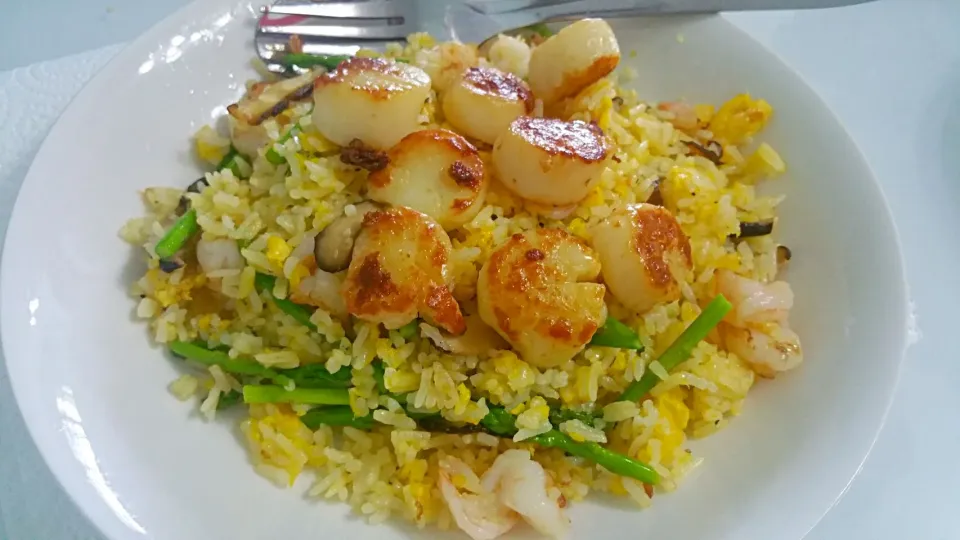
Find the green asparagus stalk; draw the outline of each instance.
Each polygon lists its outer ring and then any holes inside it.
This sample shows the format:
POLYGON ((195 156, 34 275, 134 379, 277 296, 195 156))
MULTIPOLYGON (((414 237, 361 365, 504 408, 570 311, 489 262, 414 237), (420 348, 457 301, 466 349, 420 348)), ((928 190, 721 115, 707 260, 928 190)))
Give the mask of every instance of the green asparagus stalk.
MULTIPOLYGON (((158 242, 155 247, 155 252, 160 259, 169 259, 178 253, 200 229, 197 220, 197 215, 195 209, 190 209, 180 216, 158 242)), ((216 170, 231 169, 237 178, 241 178, 239 165, 237 161, 239 154, 232 146, 228 152, 217 166, 216 170)))
POLYGON ((242 402, 242 394, 234 390, 230 390, 230 391, 221 395, 218 400, 216 409, 219 411, 229 408, 237 404, 242 402))
POLYGON ((255 276, 255 288, 259 291, 269 294, 273 302, 280 310, 293 318, 298 322, 317 332, 317 328, 310 319, 313 313, 312 309, 306 306, 295 303, 287 299, 280 299, 273 296, 272 292, 276 281, 276 277, 265 274, 259 273, 255 276))
POLYGON ((349 369, 340 370, 336 373, 330 373, 322 364, 309 364, 290 369, 277 370, 266 367, 251 359, 230 357, 227 352, 209 349, 201 342, 190 342, 174 341, 169 344, 171 351, 176 355, 207 366, 218 365, 226 372, 235 375, 258 377, 271 380, 276 384, 286 387, 292 383, 297 388, 348 388, 351 384, 351 374, 349 369))
POLYGON ((317 407, 312 409, 299 418, 309 429, 314 430, 318 429, 321 425, 340 426, 348 426, 363 430, 368 430, 372 428, 374 424, 373 420, 370 416, 356 417, 349 406, 333 406, 317 407))
POLYGON ((327 388, 297 388, 290 390, 280 386, 264 385, 244 385, 243 391, 244 402, 248 404, 263 403, 294 403, 318 405, 349 405, 349 400, 348 390, 340 388, 335 389, 327 388))
POLYGON ((230 169, 234 176, 238 179, 242 178, 241 172, 238 160, 241 159, 238 151, 232 146, 231 146, 228 152, 216 167, 216 171, 221 171, 224 169, 230 169))
POLYGON ((190 209, 177 219, 155 246, 155 252, 160 259, 167 259, 177 254, 199 230, 199 226, 197 222, 197 215, 195 209, 190 209))
MULTIPOLYGON (((281 165, 286 162, 285 158, 276 151, 272 145, 266 152, 265 157, 269 162, 275 165, 281 165)), ((298 123, 294 123, 292 127, 277 139, 276 144, 283 144, 300 133, 301 129, 298 123)))
POLYGON ((345 55, 330 55, 299 53, 290 53, 283 56, 277 63, 290 67, 296 66, 303 68, 308 68, 320 66, 328 70, 334 69, 343 61, 352 57, 345 55))
MULTIPOLYGON (((726 314, 732 309, 732 305, 721 295, 717 295, 703 311, 663 353, 656 361, 668 372, 689 358, 695 348, 721 321, 726 314)), ((637 401, 651 391, 656 384, 661 380, 653 371, 647 370, 639 381, 633 381, 617 400, 624 401, 637 401)))
POLYGON ((594 442, 577 442, 564 433, 554 429, 532 438, 534 442, 545 447, 561 449, 568 454, 586 459, 598 464, 614 474, 635 479, 644 483, 654 485, 658 483, 660 479, 658 473, 651 467, 639 461, 605 448, 594 442))
POLYGON ((176 355, 207 366, 218 365, 225 372, 235 375, 252 376, 266 378, 278 384, 285 385, 289 384, 291 379, 272 369, 266 367, 252 360, 239 358, 231 358, 227 352, 207 349, 203 344, 195 342, 174 341, 168 344, 171 352, 176 355))
POLYGON ((400 335, 404 339, 408 341, 412 340, 417 335, 419 327, 419 321, 415 319, 415 320, 397 329, 397 330, 400 335))
POLYGON ((603 346, 642 351, 644 347, 638 334, 632 330, 629 326, 612 317, 607 317, 606 321, 596 332, 590 342, 591 345, 603 346))
POLYGON ((527 30, 537 34, 545 38, 549 38, 554 34, 552 30, 544 23, 538 23, 525 27, 526 31, 527 30))

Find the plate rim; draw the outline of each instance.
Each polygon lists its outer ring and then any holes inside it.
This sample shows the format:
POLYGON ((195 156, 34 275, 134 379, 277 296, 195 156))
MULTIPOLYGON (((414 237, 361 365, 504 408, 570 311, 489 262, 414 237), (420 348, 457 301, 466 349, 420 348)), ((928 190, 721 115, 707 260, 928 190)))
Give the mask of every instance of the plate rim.
MULTIPOLYGON (((145 44, 152 43, 186 21, 194 12, 198 17, 210 14, 217 6, 230 8, 232 13, 255 5, 247 0, 194 0, 160 20, 112 56, 82 87, 70 100, 41 143, 18 189, 13 203, 0 261, 0 334, 3 358, 19 413, 34 445, 58 484, 85 518, 102 534, 112 540, 123 538, 121 531, 129 532, 129 528, 100 497, 86 498, 68 480, 77 466, 64 441, 53 437, 54 433, 28 420, 28 413, 36 409, 25 394, 23 361, 11 361, 10 346, 4 336, 9 335, 13 312, 4 292, 12 289, 10 268, 23 263, 10 257, 8 247, 17 243, 14 238, 22 235, 25 207, 21 203, 27 185, 42 181, 37 176, 38 163, 54 151, 51 141, 57 137, 65 124, 81 109, 77 107, 110 83, 107 75, 116 66, 140 55, 145 44)), ((899 296, 903 306, 909 308, 909 288, 901 234, 885 191, 859 144, 834 110, 808 80, 778 53, 721 14, 689 16, 719 19, 758 48, 773 56, 780 65, 795 75, 833 119, 856 151, 856 156, 851 156, 868 172, 885 211, 884 219, 890 226, 896 255, 899 296)), ((906 352, 909 347, 908 324, 909 313, 905 310, 898 319, 902 332, 902 347, 897 353, 896 369, 892 383, 884 391, 885 408, 869 442, 869 446, 844 488, 802 536, 806 536, 843 497, 857 478, 873 451, 877 441, 888 420, 895 392, 901 381, 906 352)))

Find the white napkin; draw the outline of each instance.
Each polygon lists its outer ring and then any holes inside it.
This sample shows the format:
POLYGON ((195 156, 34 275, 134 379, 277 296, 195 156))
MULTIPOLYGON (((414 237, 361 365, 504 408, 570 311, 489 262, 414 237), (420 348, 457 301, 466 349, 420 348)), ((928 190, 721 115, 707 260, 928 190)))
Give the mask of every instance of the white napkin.
MULTIPOLYGON (((121 49, 119 44, 56 60, 44 62, 0 73, 0 240, 5 236, 9 218, 16 195, 32 160, 47 133, 73 97, 94 74, 121 49)), ((47 468, 32 442, 15 403, 6 371, 4 367, 0 371, 0 538, 14 540, 101 540, 101 536, 72 503, 47 468)))

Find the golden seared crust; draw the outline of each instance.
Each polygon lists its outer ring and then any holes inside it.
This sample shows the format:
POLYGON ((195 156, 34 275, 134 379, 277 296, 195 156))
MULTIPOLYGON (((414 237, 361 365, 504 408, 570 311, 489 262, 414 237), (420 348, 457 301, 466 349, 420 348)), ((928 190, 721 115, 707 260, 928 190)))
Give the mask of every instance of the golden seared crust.
POLYGON ((475 192, 479 189, 482 179, 482 170, 478 169, 475 164, 472 164, 459 160, 452 163, 448 170, 448 174, 454 180, 456 184, 470 189, 475 192))
POLYGON ((368 181, 371 186, 382 189, 391 183, 391 175, 395 167, 403 167, 408 160, 419 160, 422 156, 421 152, 436 152, 437 144, 452 151, 458 158, 446 171, 452 183, 475 192, 480 190, 484 174, 483 163, 475 147, 463 137, 449 130, 437 129, 415 131, 406 136, 388 152, 388 162, 392 166, 370 174, 368 181))
POLYGON ((451 245, 446 233, 428 217, 418 212, 402 207, 396 207, 367 214, 356 244, 343 289, 343 295, 349 312, 361 319, 385 324, 389 328, 399 327, 420 315, 429 322, 454 334, 462 333, 465 329, 465 322, 458 306, 447 284, 447 266, 451 245))
POLYGON ((596 278, 600 270, 599 264, 592 260, 591 250, 579 239, 559 229, 543 229, 523 234, 516 234, 494 252, 482 270, 483 289, 481 301, 490 307, 490 315, 483 318, 530 361, 540 365, 550 365, 571 357, 590 340, 605 316, 603 301, 604 287, 598 284, 577 282, 596 278))
POLYGON ((388 163, 388 153, 367 147, 360 139, 354 139, 346 146, 341 148, 340 153, 340 159, 343 163, 361 168, 372 172, 384 169, 388 163))
POLYGON ((314 88, 320 88, 330 84, 347 82, 351 84, 352 89, 364 92, 376 100, 386 100, 396 93, 406 90, 412 86, 418 86, 430 83, 429 78, 421 69, 378 58, 353 57, 342 62, 334 69, 318 77, 314 84, 314 88), (363 73, 372 72, 384 75, 384 77, 364 77, 363 73))
POLYGON ((476 67, 465 71, 463 75, 463 81, 478 93, 501 98, 506 100, 523 102, 525 109, 527 113, 532 112, 535 104, 534 96, 523 81, 515 75, 492 68, 476 67))
POLYGON ((372 252, 361 258, 353 277, 357 286, 353 301, 349 303, 348 309, 358 317, 371 316, 385 310, 396 311, 405 311, 414 306, 414 300, 410 294, 402 294, 397 285, 393 282, 391 274, 383 269, 380 263, 380 252, 372 252))
POLYGON ((471 220, 481 208, 487 191, 488 180, 485 174, 483 161, 473 145, 460 135, 447 130, 432 129, 413 132, 406 136, 389 150, 387 167, 371 174, 368 179, 368 195, 371 199, 395 206, 406 207, 425 214, 436 220, 444 229, 453 229, 471 220))
POLYGON ((593 83, 612 72, 617 66, 620 59, 619 55, 609 55, 596 58, 590 65, 583 69, 578 70, 574 72, 568 72, 564 73, 562 81, 559 87, 555 92, 556 96, 555 100, 575 95, 588 86, 593 83))
POLYGON ((608 151, 608 146, 602 130, 596 124, 579 121, 566 121, 550 118, 539 118, 527 116, 522 116, 514 120, 509 129, 513 133, 518 135, 531 144, 551 155, 560 155, 575 158, 585 163, 595 163, 605 159, 608 151))
POLYGON ((692 265, 691 248, 688 238, 682 230, 679 224, 669 211, 662 207, 649 204, 639 204, 629 208, 630 218, 635 225, 634 248, 642 259, 651 283, 658 287, 668 287, 675 282, 668 258, 671 254, 677 254, 682 258, 679 262, 689 269, 692 265))

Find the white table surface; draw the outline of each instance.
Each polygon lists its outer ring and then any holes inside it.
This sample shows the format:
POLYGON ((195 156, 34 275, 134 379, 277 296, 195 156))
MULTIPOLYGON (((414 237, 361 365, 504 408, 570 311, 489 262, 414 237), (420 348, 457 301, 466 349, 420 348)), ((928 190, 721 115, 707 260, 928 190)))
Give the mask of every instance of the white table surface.
MULTIPOLYGON (((806 78, 836 112, 864 152, 883 186, 901 234, 916 317, 916 341, 908 352, 887 424, 865 466, 838 504, 809 535, 809 539, 960 539, 960 431, 952 414, 960 410, 960 360, 955 340, 959 289, 949 250, 956 249, 960 218, 960 45, 960 0, 882 0, 872 4, 820 12, 749 13, 729 15, 730 19, 775 51, 806 78)), ((32 0, 25 2, 9 1, 0 17, 0 85, 6 76, 29 76, 30 70, 3 71, 129 40, 188 0, 32 0)), ((0 538, 15 540, 102 540, 61 490, 35 450, 12 399, 5 371, 0 370, 0 538)), ((18 151, 0 148, 0 177, 9 185, 0 185, 0 233, 4 228, 14 193, 38 141, 28 141, 18 151)), ((0 90, 0 109, 16 110, 18 96, 6 98, 0 90)), ((79 88, 83 80, 68 80, 63 83, 79 88)), ((66 103, 43 103, 58 110, 66 103)))

